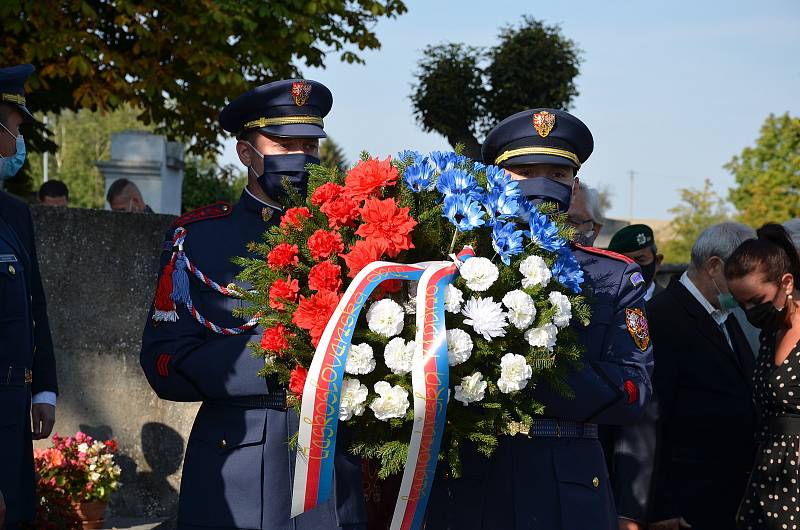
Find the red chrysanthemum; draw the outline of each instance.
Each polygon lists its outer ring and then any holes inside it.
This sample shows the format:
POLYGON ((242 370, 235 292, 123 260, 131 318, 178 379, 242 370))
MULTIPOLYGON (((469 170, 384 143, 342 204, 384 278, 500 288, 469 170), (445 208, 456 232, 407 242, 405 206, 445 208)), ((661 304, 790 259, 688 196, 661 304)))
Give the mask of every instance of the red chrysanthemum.
POLYGON ((297 279, 293 279, 289 275, 286 280, 280 279, 276 280, 270 287, 269 292, 269 303, 270 307, 279 311, 285 310, 284 302, 296 303, 299 291, 299 283, 297 279))
POLYGON ((279 323, 274 326, 265 329, 262 335, 261 342, 261 348, 265 350, 273 353, 279 356, 283 356, 289 347, 288 339, 293 336, 282 323, 279 323))
POLYGON ((348 277, 353 278, 367 265, 372 262, 381 259, 386 249, 385 244, 381 241, 372 239, 370 240, 358 240, 354 245, 350 247, 350 252, 342 255, 348 267, 348 277))
POLYGON ((311 290, 318 291, 327 291, 338 292, 342 284, 341 277, 341 267, 328 261, 324 261, 311 268, 308 277, 308 285, 311 290))
POLYGON ((375 199, 368 199, 360 210, 364 222, 355 233, 367 239, 379 240, 386 245, 386 252, 389 257, 396 257, 400 251, 413 248, 410 235, 417 222, 408 215, 409 208, 399 208, 394 199, 379 200, 375 199))
POLYGON ((289 265, 297 265, 299 262, 297 245, 292 245, 285 243, 281 243, 272 249, 267 257, 267 262, 270 267, 275 268, 283 268, 289 265))
POLYGON ((319 229, 312 234, 309 238, 307 244, 313 259, 318 260, 326 259, 344 250, 344 246, 341 235, 337 232, 327 231, 323 229, 319 229))
POLYGON ((329 182, 318 187, 311 195, 311 203, 316 206, 321 206, 326 203, 339 197, 344 189, 341 185, 329 182))
POLYGON ((298 364, 290 373, 289 389, 298 399, 302 399, 303 390, 308 373, 308 370, 302 366, 298 364))
POLYGON ((381 161, 376 158, 372 158, 365 161, 360 162, 348 172, 345 178, 345 193, 356 200, 360 201, 377 194, 380 188, 395 185, 398 177, 398 170, 391 164, 389 156, 385 160, 381 161))
POLYGON ((306 207, 296 207, 287 209, 281 219, 280 226, 282 229, 286 230, 290 228, 299 228, 302 226, 303 220, 311 218, 311 211, 306 207))
POLYGON ((342 196, 329 201, 322 205, 320 209, 322 213, 326 215, 328 219, 329 227, 333 229, 345 226, 353 226, 359 214, 358 203, 350 197, 342 196))
POLYGON ((307 298, 301 296, 299 304, 292 317, 292 322, 300 328, 308 331, 312 339, 312 345, 316 347, 320 337, 323 332, 328 320, 333 313, 339 301, 339 295, 330 291, 320 291, 307 298))

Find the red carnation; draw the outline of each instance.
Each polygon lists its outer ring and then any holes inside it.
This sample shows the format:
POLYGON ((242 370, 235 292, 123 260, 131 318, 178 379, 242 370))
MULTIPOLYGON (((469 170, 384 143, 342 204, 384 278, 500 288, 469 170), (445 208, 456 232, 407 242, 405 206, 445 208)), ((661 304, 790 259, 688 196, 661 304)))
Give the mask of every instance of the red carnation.
POLYGON ((311 218, 311 211, 306 207, 295 207, 287 209, 281 219, 280 227, 285 230, 289 228, 299 228, 302 226, 303 220, 311 218))
POLYGON ((399 208, 394 199, 379 200, 375 199, 368 199, 360 210, 364 222, 355 233, 367 239, 379 240, 385 243, 387 253, 389 257, 396 257, 400 251, 409 249, 414 247, 410 235, 417 222, 408 215, 409 208, 399 208))
POLYGON ((308 248, 310 251, 313 259, 317 260, 326 259, 344 250, 344 246, 341 235, 337 232, 327 231, 323 229, 319 229, 310 236, 307 243, 308 248))
POLYGON ((359 201, 363 200, 377 193, 381 187, 392 186, 396 184, 398 176, 397 169, 390 163, 390 159, 388 156, 385 160, 381 161, 375 158, 360 162, 348 172, 345 178, 345 191, 347 195, 359 201))
POLYGON ((321 206, 326 203, 339 197, 344 189, 342 186, 331 182, 328 182, 317 188, 311 195, 311 203, 316 206, 321 206))
POLYGON ((370 263, 381 259, 386 249, 385 243, 379 240, 373 239, 368 240, 359 240, 350 248, 350 252, 342 255, 349 269, 348 277, 353 278, 366 266, 370 263))
POLYGON ((390 294, 399 292, 402 287, 402 281, 398 279, 392 279, 390 280, 386 280, 381 283, 375 288, 370 296, 371 300, 379 300, 385 298, 390 294))
POLYGON ((295 336, 287 331, 286 327, 281 323, 275 324, 275 326, 265 329, 262 335, 261 342, 261 348, 282 357, 288 349, 289 345, 288 338, 295 336))
POLYGON ((330 291, 321 291, 308 298, 301 296, 299 304, 292 317, 293 323, 302 329, 309 331, 312 339, 312 345, 316 347, 319 340, 330 317, 333 313, 339 301, 339 295, 330 291))
POLYGON ((324 261, 311 268, 308 278, 308 285, 311 290, 318 291, 327 291, 338 292, 342 284, 341 277, 341 267, 328 261, 324 261))
POLYGON ((302 399, 303 390, 308 373, 308 370, 302 366, 298 364, 290 373, 289 389, 298 399, 302 399))
POLYGON ((335 229, 344 226, 352 226, 359 214, 358 205, 356 201, 349 197, 342 196, 329 201, 322 205, 321 210, 328 218, 329 227, 335 229))
POLYGON ((285 310, 284 302, 296 303, 299 291, 299 284, 298 280, 294 279, 289 275, 286 280, 280 279, 276 280, 270 287, 269 292, 269 303, 270 307, 279 311, 285 310))
POLYGON ((267 260, 268 265, 273 268, 282 268, 291 265, 296 265, 299 263, 298 254, 298 249, 297 245, 292 245, 285 243, 281 243, 272 249, 268 255, 267 260))

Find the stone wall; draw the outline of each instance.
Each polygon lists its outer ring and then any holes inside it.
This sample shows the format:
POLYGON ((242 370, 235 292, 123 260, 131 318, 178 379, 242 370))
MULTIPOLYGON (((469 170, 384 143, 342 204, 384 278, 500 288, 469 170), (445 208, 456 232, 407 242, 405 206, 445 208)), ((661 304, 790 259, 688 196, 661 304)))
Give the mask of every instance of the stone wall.
POLYGON ((32 211, 36 227, 37 247, 55 348, 60 390, 55 431, 65 435, 81 430, 95 437, 115 437, 119 443, 123 488, 113 496, 110 511, 117 516, 170 516, 175 513, 180 479, 180 470, 186 442, 198 404, 169 402, 158 399, 147 383, 138 363, 141 334, 157 277, 159 254, 165 230, 174 217, 166 215, 120 213, 106 211, 33 206, 32 211))

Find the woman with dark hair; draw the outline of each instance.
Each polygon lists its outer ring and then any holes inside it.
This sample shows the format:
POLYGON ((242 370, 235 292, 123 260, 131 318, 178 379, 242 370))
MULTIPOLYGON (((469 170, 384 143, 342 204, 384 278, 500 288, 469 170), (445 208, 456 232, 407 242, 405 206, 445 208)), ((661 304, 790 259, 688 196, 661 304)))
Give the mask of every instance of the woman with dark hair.
POLYGON ((754 375, 754 398, 760 410, 762 426, 758 435, 759 449, 745 495, 739 509, 737 524, 740 529, 797 529, 800 524, 800 402, 800 304, 796 301, 800 276, 800 258, 784 228, 776 224, 767 224, 757 231, 758 239, 744 241, 725 263, 725 274, 729 289, 744 310, 749 322, 760 329, 760 351, 754 375))

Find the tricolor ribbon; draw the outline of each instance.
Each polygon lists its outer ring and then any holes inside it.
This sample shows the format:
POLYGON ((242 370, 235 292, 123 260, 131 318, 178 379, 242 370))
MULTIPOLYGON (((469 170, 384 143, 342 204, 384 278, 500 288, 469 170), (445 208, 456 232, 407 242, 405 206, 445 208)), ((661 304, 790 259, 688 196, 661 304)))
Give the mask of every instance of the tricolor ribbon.
POLYGON ((414 404, 414 424, 400 490, 391 525, 392 530, 421 529, 428 498, 434 477, 445 421, 449 387, 449 372, 445 324, 444 291, 456 275, 460 262, 474 256, 472 248, 466 248, 457 256, 459 261, 443 261, 406 264, 374 261, 357 274, 346 291, 328 322, 319 342, 306 379, 301 406, 291 517, 296 516, 328 500, 331 496, 335 448, 344 371, 353 333, 360 312, 373 290, 386 279, 418 280, 416 307, 417 329, 416 341, 418 350, 412 368, 412 385, 414 404))

